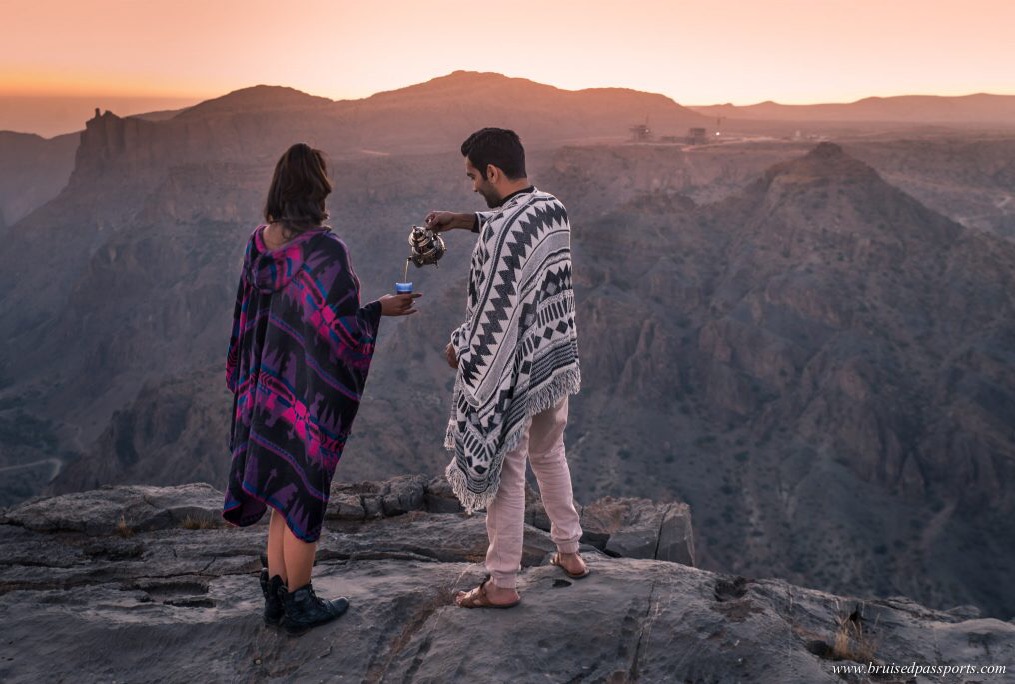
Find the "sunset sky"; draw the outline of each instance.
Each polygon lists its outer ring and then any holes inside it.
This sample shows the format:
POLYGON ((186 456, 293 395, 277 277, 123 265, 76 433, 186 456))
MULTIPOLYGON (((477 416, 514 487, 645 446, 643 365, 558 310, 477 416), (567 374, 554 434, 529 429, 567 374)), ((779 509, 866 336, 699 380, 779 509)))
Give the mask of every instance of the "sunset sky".
MULTIPOLYGON (((262 0, 67 1, 43 0, 0 0, 4 45, 0 59, 0 108, 17 96, 44 103, 43 96, 174 98, 165 103, 204 99, 258 83, 284 85, 333 99, 356 98, 416 83, 460 69, 498 72, 570 89, 612 85, 662 93, 682 104, 847 102, 871 95, 996 93, 1015 94, 1015 49, 1011 49, 1011 27, 1015 25, 1015 0, 719 0, 699 3, 680 0, 475 2, 443 0, 269 2, 262 0)), ((0 111, 0 129, 9 127, 0 111)))

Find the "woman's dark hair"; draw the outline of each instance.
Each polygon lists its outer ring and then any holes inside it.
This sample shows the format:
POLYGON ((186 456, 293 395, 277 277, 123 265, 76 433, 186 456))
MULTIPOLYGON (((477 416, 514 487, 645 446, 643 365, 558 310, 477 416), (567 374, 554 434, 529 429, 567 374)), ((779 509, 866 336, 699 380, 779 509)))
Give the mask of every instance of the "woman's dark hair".
POLYGON ((518 135, 512 130, 497 128, 483 128, 469 136, 462 144, 461 152, 480 173, 483 179, 486 180, 486 169, 489 164, 499 168, 510 181, 526 177, 524 149, 518 135))
POLYGON ((320 225, 329 217, 326 208, 326 198, 333 189, 322 153, 303 142, 290 147, 281 157, 276 165, 264 209, 265 221, 281 223, 287 232, 300 233, 320 225))

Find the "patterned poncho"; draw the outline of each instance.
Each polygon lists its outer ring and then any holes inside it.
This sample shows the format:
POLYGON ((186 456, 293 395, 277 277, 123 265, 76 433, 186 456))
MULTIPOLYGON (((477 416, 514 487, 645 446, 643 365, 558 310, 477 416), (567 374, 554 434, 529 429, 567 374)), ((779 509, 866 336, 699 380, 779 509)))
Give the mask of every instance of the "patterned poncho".
POLYGON ((257 227, 248 242, 238 291, 226 368, 227 386, 234 394, 233 424, 230 434, 232 464, 222 517, 240 527, 258 522, 268 506, 281 512, 293 534, 307 542, 316 541, 320 534, 334 472, 351 429, 370 366, 381 310, 377 301, 360 308, 359 295, 360 283, 352 268, 345 244, 326 227, 310 230, 274 251, 268 251, 262 239, 263 226, 257 227))
POLYGON ((445 473, 467 512, 485 507, 497 493, 503 457, 518 446, 533 415, 556 405, 564 396, 578 392, 580 381, 571 273, 570 228, 565 207, 553 196, 535 189, 512 196, 494 212, 482 212, 479 238, 472 255, 465 322, 452 333, 451 342, 458 357, 458 368, 445 446, 455 454, 445 473))

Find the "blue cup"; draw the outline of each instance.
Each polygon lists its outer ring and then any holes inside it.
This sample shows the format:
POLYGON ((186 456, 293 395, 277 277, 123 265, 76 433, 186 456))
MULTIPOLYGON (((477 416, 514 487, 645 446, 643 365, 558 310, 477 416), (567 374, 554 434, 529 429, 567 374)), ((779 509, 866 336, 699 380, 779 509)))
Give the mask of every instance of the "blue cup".
POLYGON ((410 280, 410 282, 395 282, 395 294, 405 294, 413 292, 413 284, 410 280))

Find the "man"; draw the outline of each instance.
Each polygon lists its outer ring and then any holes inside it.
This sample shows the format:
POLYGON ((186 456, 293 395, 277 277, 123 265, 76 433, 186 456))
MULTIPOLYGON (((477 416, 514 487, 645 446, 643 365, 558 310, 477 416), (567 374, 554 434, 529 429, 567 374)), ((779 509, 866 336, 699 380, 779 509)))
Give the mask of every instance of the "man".
POLYGON ((462 145, 466 174, 492 211, 475 213, 431 212, 424 223, 433 230, 468 229, 479 234, 471 261, 465 322, 454 330, 445 351, 449 365, 457 370, 452 409, 445 444, 455 455, 445 473, 467 512, 486 507, 489 547, 485 562, 490 577, 469 592, 459 592, 455 603, 466 608, 509 608, 521 602, 515 585, 522 555, 526 459, 531 463, 551 525, 551 536, 558 550, 551 561, 572 578, 585 577, 589 571, 578 552, 581 530, 574 504, 563 439, 568 413, 568 395, 578 392, 580 382, 570 258, 570 228, 565 207, 553 196, 538 190, 527 181, 523 146, 514 131, 486 127, 470 136, 462 145))

